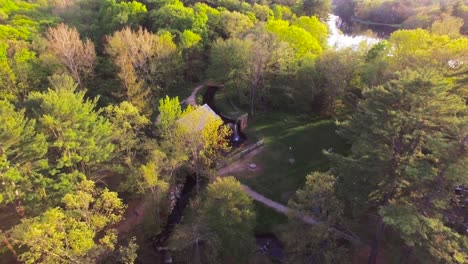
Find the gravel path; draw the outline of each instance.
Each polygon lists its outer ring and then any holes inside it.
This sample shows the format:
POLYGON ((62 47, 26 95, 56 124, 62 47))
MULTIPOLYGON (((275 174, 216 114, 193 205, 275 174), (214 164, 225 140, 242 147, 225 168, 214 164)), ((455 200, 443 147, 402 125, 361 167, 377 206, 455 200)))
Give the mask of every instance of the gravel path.
MULTIPOLYGON (((294 214, 306 224, 315 225, 321 222, 310 216, 303 215, 284 205, 274 201, 268 198, 253 190, 249 187, 245 185, 242 185, 247 194, 253 199, 278 212, 287 215, 291 213, 294 214)), ((351 233, 346 231, 341 228, 333 227, 329 227, 329 230, 346 239, 358 245, 362 243, 358 237, 351 233)))
MULTIPOLYGON (((253 199, 278 212, 286 215, 295 212, 290 208, 286 206, 272 200, 251 189, 251 188, 245 185, 242 185, 247 194, 253 199)), ((308 224, 314 225, 319 223, 319 221, 318 221, 312 217, 308 216, 299 216, 302 221, 308 224)))
POLYGON ((196 98, 197 94, 201 88, 202 89, 205 85, 206 84, 203 84, 196 87, 195 87, 190 96, 181 102, 182 103, 186 103, 188 105, 192 105, 192 106, 196 105, 196 98))

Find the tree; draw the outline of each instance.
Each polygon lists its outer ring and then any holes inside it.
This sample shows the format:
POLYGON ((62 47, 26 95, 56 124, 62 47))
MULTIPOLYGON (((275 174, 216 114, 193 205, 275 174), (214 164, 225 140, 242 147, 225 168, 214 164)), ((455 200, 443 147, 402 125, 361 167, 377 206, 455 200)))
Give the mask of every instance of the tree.
MULTIPOLYGON (((223 124, 222 119, 213 112, 202 106, 192 108, 190 107, 186 109, 179 120, 177 120, 176 136, 174 141, 179 143, 184 153, 188 154, 190 163, 188 164, 197 176, 197 182, 200 175, 209 175, 208 171, 214 166, 215 162, 219 160, 230 148, 228 141, 231 131, 229 127, 223 124)), ((199 185, 197 184, 197 189, 199 185)))
POLYGON ((222 11, 220 15, 220 20, 224 33, 226 37, 238 37, 242 33, 252 28, 253 28, 254 24, 252 20, 247 16, 236 11, 232 12, 226 11, 222 11))
POLYGON ((47 161, 45 158, 47 151, 47 144, 44 134, 36 132, 35 127, 35 120, 26 118, 24 110, 16 111, 13 105, 7 101, 1 100, 0 103, 0 180, 2 183, 0 186, 0 207, 13 203, 18 214, 23 217, 25 210, 25 201, 28 205, 33 201, 38 201, 43 196, 44 190, 44 184, 40 170, 47 168, 47 161))
POLYGON ((144 129, 151 124, 150 120, 141 114, 137 108, 129 102, 125 101, 117 105, 110 105, 104 110, 107 117, 112 125, 112 141, 116 147, 115 154, 117 159, 121 163, 131 166, 135 161, 137 153, 138 154, 149 148, 148 143, 149 139, 144 132, 144 129))
POLYGON ((153 21, 153 31, 167 30, 172 33, 176 35, 177 34, 193 28, 195 21, 195 14, 193 9, 189 7, 185 7, 182 2, 177 0, 172 4, 164 5, 163 7, 154 10, 151 14, 151 18, 153 21))
POLYGON ((156 215, 159 221, 160 205, 160 193, 164 193, 168 188, 169 186, 165 178, 163 172, 164 167, 165 169, 164 163, 166 158, 166 154, 159 150, 153 150, 149 162, 141 166, 140 168, 142 179, 138 182, 140 182, 140 187, 142 191, 149 189, 151 192, 154 201, 156 201, 156 215))
POLYGON ((226 40, 216 40, 212 46, 210 56, 210 65, 208 69, 208 73, 209 77, 225 85, 227 91, 233 94, 239 103, 243 103, 246 101, 245 96, 243 93, 248 87, 249 76, 248 71, 248 65, 250 57, 248 51, 250 51, 252 43, 251 41, 234 38, 230 38, 226 40))
POLYGON ((315 62, 314 69, 310 72, 314 76, 311 88, 309 83, 306 87, 310 87, 309 92, 312 97, 312 110, 317 113, 323 116, 335 116, 347 108, 348 111, 354 107, 348 99, 355 99, 347 96, 354 97, 353 90, 353 82, 358 74, 360 68, 363 64, 361 55, 351 49, 344 49, 336 51, 325 51, 315 62))
POLYGON ((42 76, 40 70, 37 70, 38 66, 38 59, 35 53, 31 49, 29 43, 21 40, 15 40, 9 39, 0 44, 0 98, 5 99, 23 101, 26 97, 28 93, 39 85, 42 76))
POLYGON ((259 103, 267 103, 271 97, 269 93, 269 88, 274 85, 275 77, 283 74, 286 75, 289 73, 289 66, 292 64, 289 59, 293 52, 287 43, 279 42, 273 34, 266 31, 264 27, 258 27, 245 36, 244 39, 235 39, 219 40, 214 43, 211 52, 211 62, 208 72, 209 76, 216 81, 224 83, 231 96, 235 98, 238 103, 249 106, 251 115, 255 115, 255 109, 259 103))
POLYGON ((392 47, 391 52, 392 56, 388 57, 391 69, 392 70, 409 68, 410 69, 439 67, 441 69, 450 67, 448 62, 461 60, 465 62, 468 51, 468 38, 460 38, 452 39, 446 35, 442 35, 432 34, 427 31, 420 29, 414 30, 400 30, 393 33, 390 37, 389 42, 392 47))
POLYGON ((95 180, 97 176, 92 173, 99 169, 96 165, 101 164, 110 159, 115 146, 111 143, 112 129, 110 122, 101 115, 102 110, 95 111, 98 98, 91 100, 84 98, 86 92, 82 91, 76 92, 77 86, 69 76, 56 76, 51 79, 54 88, 42 93, 36 92, 31 93, 27 102, 38 121, 39 131, 42 131, 46 136, 48 144, 48 156, 49 164, 53 167, 51 174, 59 172, 64 172, 68 173, 77 170, 86 173, 95 180))
POLYGON ((445 16, 438 20, 434 21, 431 27, 431 33, 436 34, 443 35, 447 35, 452 38, 455 38, 460 37, 460 31, 463 25, 464 24, 463 19, 451 16, 445 16))
POLYGON ((320 43, 322 47, 326 47, 328 45, 327 40, 328 42, 328 30, 327 26, 314 16, 309 17, 305 16, 302 16, 293 22, 293 25, 297 26, 304 29, 317 39, 320 43))
POLYGON ((447 226, 448 216, 456 214, 449 198, 454 195, 450 190, 457 184, 466 184, 467 180, 460 168, 466 165, 466 140, 467 108, 464 98, 456 93, 452 80, 444 78, 432 71, 426 71, 421 73, 406 71, 398 74, 398 79, 390 81, 384 85, 365 90, 363 94, 364 98, 351 118, 340 125, 339 133, 352 142, 351 154, 347 157, 337 154, 330 154, 333 162, 333 172, 338 176, 337 192, 355 214, 360 215, 367 212, 376 212, 380 215, 378 227, 376 231, 369 263, 375 263, 379 243, 384 235, 383 231, 387 225, 397 232, 405 242, 408 252, 413 252, 413 257, 423 262, 441 262, 462 263, 467 256, 463 249, 466 245, 466 239, 447 226))
POLYGON ((267 21, 271 18, 273 17, 273 12, 268 6, 255 3, 252 7, 254 13, 256 18, 260 21, 267 21))
POLYGON ((101 5, 98 16, 99 20, 98 25, 94 25, 101 28, 101 36, 114 32, 121 29, 126 26, 135 29, 141 25, 147 14, 147 9, 145 5, 140 2, 136 1, 127 1, 105 0, 101 5))
POLYGON ((141 28, 137 31, 133 31, 128 27, 116 32, 108 38, 108 43, 106 47, 106 52, 113 58, 114 62, 120 69, 118 76, 124 86, 123 97, 134 105, 143 113, 149 117, 153 109, 151 108, 153 97, 158 95, 161 90, 166 89, 174 81, 178 66, 175 60, 177 58, 176 47, 172 40, 172 36, 169 34, 155 35, 146 30, 141 28))
POLYGON ((27 250, 19 255, 21 260, 28 263, 79 263, 95 261, 104 250, 113 250, 117 239, 116 232, 109 227, 121 220, 125 207, 115 192, 111 192, 106 189, 102 190, 97 190, 92 181, 85 180, 78 185, 74 193, 67 194, 63 199, 64 209, 58 207, 50 209, 39 216, 24 220, 13 229, 12 238, 15 244, 27 247, 27 250))
POLYGON ((167 96, 163 99, 160 99, 158 108, 159 112, 157 126, 163 139, 159 142, 162 151, 166 153, 165 158, 163 171, 164 171, 168 179, 173 180, 172 178, 177 169, 185 165, 188 159, 188 153, 184 147, 178 128, 178 121, 182 116, 183 114, 193 110, 190 106, 183 111, 177 97, 171 98, 167 96))
POLYGON ((119 247, 120 261, 121 263, 126 264, 134 264, 137 258, 137 252, 139 248, 138 244, 136 242, 136 237, 132 237, 129 242, 127 246, 124 247, 122 246, 119 247))
POLYGON ((299 5, 299 9, 298 7, 299 13, 303 13, 308 16, 315 16, 319 17, 322 21, 324 21, 329 18, 328 17, 332 10, 332 1, 330 0, 301 0, 299 5))
POLYGON ((177 124, 176 122, 181 116, 183 112, 180 105, 178 97, 172 98, 166 95, 166 97, 159 100, 159 104, 158 109, 159 113, 158 120, 158 127, 163 137, 171 141, 174 139, 174 135, 177 124))
POLYGON ((342 224, 343 220, 344 207, 342 202, 335 196, 335 177, 329 173, 314 172, 306 176, 306 182, 304 187, 296 191, 296 196, 289 201, 288 206, 296 210, 300 215, 311 216, 320 221, 317 225, 307 225, 293 215, 289 219, 290 223, 286 225, 282 233, 284 239, 289 263, 310 263, 314 262, 327 263, 347 263, 346 249, 337 245, 337 237, 333 230, 337 225, 342 224))
POLYGON ((316 38, 321 36, 313 36, 303 28, 294 25, 290 25, 288 21, 278 20, 271 20, 267 22, 266 27, 268 31, 274 33, 278 38, 281 41, 287 42, 291 48, 295 51, 295 59, 298 60, 309 58, 313 59, 323 51, 323 47, 320 45, 320 40, 316 38))
POLYGON ((63 23, 54 28, 49 28, 46 33, 47 50, 54 56, 55 56, 75 81, 80 89, 84 88, 83 78, 84 78, 92 74, 94 70, 94 66, 96 55, 93 43, 87 38, 85 42, 81 41, 79 34, 75 28, 70 28, 63 23))
POLYGON ((222 255, 235 257, 239 261, 246 260, 253 252, 253 229, 255 220, 255 216, 252 199, 246 194, 241 185, 232 175, 231 177, 219 178, 207 187, 206 199, 203 210, 205 219, 209 229, 215 236, 219 237, 221 243, 220 251, 222 255))

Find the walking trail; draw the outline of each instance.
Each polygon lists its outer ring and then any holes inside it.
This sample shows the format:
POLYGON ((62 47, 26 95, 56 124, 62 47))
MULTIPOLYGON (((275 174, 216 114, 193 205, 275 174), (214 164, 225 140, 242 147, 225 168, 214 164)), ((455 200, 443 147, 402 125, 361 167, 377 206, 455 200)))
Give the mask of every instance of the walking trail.
POLYGON ((196 87, 195 87, 190 96, 181 102, 182 103, 186 103, 188 105, 192 105, 192 106, 196 105, 196 98, 197 94, 201 88, 202 89, 205 85, 206 84, 202 84, 196 87))
MULTIPOLYGON (((282 204, 270 199, 259 193, 254 190, 248 186, 243 184, 242 186, 245 191, 253 200, 257 201, 279 213, 289 216, 293 216, 299 219, 303 222, 310 225, 316 225, 322 222, 311 216, 302 214, 299 212, 282 204)), ((233 162, 225 167, 218 170, 217 175, 221 176, 225 176, 234 175, 239 176, 243 174, 248 168, 248 164, 252 163, 254 162, 253 158, 264 150, 262 147, 248 154, 243 158, 239 160, 233 162)), ((331 232, 332 231, 339 236, 344 238, 356 244, 361 244, 359 238, 342 228, 336 227, 329 227, 331 232)), ((256 171, 261 170, 261 166, 257 166, 256 171)))
MULTIPOLYGON (((253 199, 278 212, 287 215, 294 215, 298 218, 303 222, 307 224, 314 225, 322 223, 313 217, 301 214, 297 211, 277 202, 270 199, 251 189, 248 185, 242 185, 247 194, 253 199)), ((362 244, 358 237, 337 227, 329 227, 329 230, 340 236, 345 239, 356 244, 362 244)))
MULTIPOLYGON (((246 185, 242 185, 247 194, 253 199, 278 212, 283 214, 288 215, 292 213, 296 213, 292 209, 284 205, 274 201, 256 192, 246 185)), ((312 217, 303 215, 298 217, 305 223, 313 225, 317 224, 320 222, 315 219, 312 217)))

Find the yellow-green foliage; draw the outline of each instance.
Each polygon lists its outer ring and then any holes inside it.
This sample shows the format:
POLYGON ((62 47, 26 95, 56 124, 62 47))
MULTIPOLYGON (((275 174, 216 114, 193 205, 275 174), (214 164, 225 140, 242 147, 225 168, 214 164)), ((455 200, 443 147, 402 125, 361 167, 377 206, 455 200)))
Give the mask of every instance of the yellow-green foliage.
POLYGON ((291 48, 293 48, 295 52, 295 59, 299 60, 307 58, 314 58, 323 52, 323 48, 321 45, 320 39, 321 35, 314 36, 303 28, 298 26, 292 25, 287 21, 281 20, 269 20, 266 26, 267 30, 275 34, 281 42, 282 41, 287 42, 291 48))

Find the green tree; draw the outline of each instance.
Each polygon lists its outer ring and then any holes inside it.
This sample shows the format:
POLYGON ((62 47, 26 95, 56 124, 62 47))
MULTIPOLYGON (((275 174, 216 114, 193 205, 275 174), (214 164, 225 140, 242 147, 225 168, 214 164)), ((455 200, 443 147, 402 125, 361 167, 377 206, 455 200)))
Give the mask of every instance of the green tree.
POLYGON ((254 13, 256 18, 260 21, 267 21, 272 18, 273 18, 274 15, 272 10, 266 5, 262 5, 255 3, 252 7, 254 13))
POLYGON ((108 118, 112 125, 112 141, 116 147, 115 154, 118 161, 129 166, 137 161, 135 160, 138 153, 150 147, 148 145, 149 138, 145 134, 143 130, 151 124, 150 120, 141 114, 138 109, 129 102, 125 101, 117 105, 110 105, 105 108, 105 116, 108 118))
POLYGON ((52 175, 58 172, 70 172, 76 170, 87 173, 92 179, 97 179, 98 175, 93 174, 100 169, 96 166, 109 160, 114 149, 114 145, 111 143, 112 131, 112 127, 109 121, 101 115, 101 110, 95 111, 98 98, 91 100, 84 98, 86 92, 82 91, 76 92, 77 86, 69 76, 56 76, 52 78, 52 89, 42 93, 36 92, 31 93, 27 102, 38 121, 39 131, 42 131, 46 136, 48 144, 48 155, 49 163, 53 168, 51 172, 52 175))
POLYGON ((302 13, 308 16, 315 16, 319 17, 322 21, 324 21, 329 18, 328 17, 332 10, 332 1, 330 0, 301 0, 299 4, 298 5, 298 13, 302 13))
POLYGON ((197 2, 193 7, 196 14, 193 31, 201 36, 206 44, 212 43, 210 42, 220 36, 222 29, 221 24, 220 11, 207 5, 206 3, 197 2))
POLYGON ((149 161, 145 164, 140 167, 140 175, 142 176, 139 181, 140 189, 143 191, 150 190, 154 202, 156 202, 155 211, 155 215, 159 221, 160 207, 161 193, 165 193, 168 189, 169 185, 167 181, 168 175, 164 175, 165 163, 167 157, 165 153, 157 149, 151 153, 149 161))
POLYGON ((317 39, 318 39, 322 47, 326 47, 327 46, 328 36, 328 30, 327 25, 321 22, 320 21, 317 17, 313 16, 309 17, 305 16, 302 16, 293 22, 293 25, 297 26, 304 29, 317 39))
POLYGON ((173 2, 175 3, 167 4, 160 8, 153 10, 150 17, 153 21, 152 27, 155 31, 166 30, 176 35, 193 28, 195 21, 195 13, 193 9, 189 7, 185 7, 182 2, 177 0, 173 2))
POLYGON ((145 5, 138 1, 127 1, 105 0, 101 5, 98 16, 99 22, 95 26, 101 27, 101 36, 114 32, 121 29, 126 26, 135 29, 142 24, 147 14, 147 9, 145 5))
POLYGON ((354 83, 357 77, 360 72, 360 68, 363 64, 362 56, 351 49, 344 49, 336 51, 330 50, 323 53, 315 62, 314 69, 309 72, 309 76, 312 75, 312 87, 308 83, 307 87, 312 98, 311 107, 314 112, 324 116, 335 116, 341 112, 348 112, 355 107, 355 97, 357 97, 360 91, 355 91, 354 83))
POLYGON ((220 238, 220 251, 222 255, 234 257, 239 261, 245 261, 253 252, 253 230, 255 219, 255 214, 252 200, 243 189, 240 183, 233 177, 227 177, 225 178, 219 178, 207 187, 206 199, 203 210, 208 228, 212 234, 220 238))
POLYGON ((134 264, 137 258, 138 257, 137 252, 139 248, 138 244, 136 242, 136 237, 132 237, 129 242, 127 246, 124 247, 122 246, 119 247, 120 261, 121 263, 126 264, 134 264))
POLYGON ((460 37, 460 31, 463 25, 464 24, 463 19, 451 16, 446 16, 438 20, 434 21, 431 27, 431 33, 436 34, 443 35, 447 35, 452 38, 455 38, 460 37))
POLYGON ((314 36, 303 28, 294 25, 290 25, 288 21, 278 20, 271 20, 267 22, 266 27, 268 31, 274 33, 278 38, 281 41, 287 42, 291 48, 293 48, 295 52, 295 60, 301 60, 307 58, 314 58, 322 52, 323 48, 318 38, 319 36, 314 36))
POLYGON ((10 40, 0 41, 0 98, 5 99, 23 101, 31 90, 36 89, 39 84, 42 77, 43 77, 41 71, 37 70, 38 63, 38 59, 35 52, 32 51, 29 43, 21 40, 10 40))
POLYGON ((409 68, 410 69, 437 67, 441 69, 450 67, 448 63, 450 61, 465 60, 465 57, 468 52, 468 38, 460 38, 452 39, 446 35, 442 35, 432 34, 425 30, 419 29, 414 30, 400 30, 393 33, 390 37, 389 42, 392 47, 391 52, 392 56, 389 57, 390 66, 392 70, 409 68))
POLYGON ((293 52, 287 43, 277 41, 276 37, 260 26, 250 33, 246 35, 244 39, 235 39, 219 40, 214 43, 211 52, 211 62, 208 73, 211 78, 225 84, 226 89, 237 102, 249 106, 251 115, 255 115, 255 109, 260 102, 266 103, 272 97, 269 92, 270 88, 275 81, 274 77, 284 74, 287 75, 290 71, 289 66, 292 64, 289 59, 293 52))
POLYGON ((173 142, 180 142, 176 143, 189 158, 189 167, 195 172, 197 176, 209 175, 209 171, 214 165, 230 148, 228 141, 229 137, 232 132, 228 126, 224 125, 222 119, 204 106, 193 107, 195 108, 190 107, 185 110, 179 120, 177 120, 176 134, 173 142))
POLYGON ((159 111, 158 122, 158 127, 161 132, 162 136, 167 139, 172 141, 174 139, 174 135, 177 125, 176 121, 180 118, 183 112, 179 101, 178 97, 172 98, 166 95, 166 97, 159 100, 158 113, 159 111))
POLYGON ((28 249, 19 255, 20 259, 27 263, 79 263, 95 261, 100 254, 107 250, 113 250, 117 240, 116 231, 110 227, 121 220, 125 207, 115 192, 111 192, 106 189, 98 191, 92 181, 85 180, 78 185, 74 193, 67 194, 63 199, 64 209, 59 207, 53 208, 34 218, 26 219, 14 228, 12 238, 15 244, 24 246, 28 249))
POLYGON ((254 24, 252 20, 247 16, 241 13, 235 11, 233 12, 226 11, 222 11, 220 15, 220 22, 222 26, 224 32, 224 36, 228 38, 231 37, 238 37, 242 33, 252 28, 253 28, 254 24))
POLYGON ((351 118, 340 125, 340 134, 352 142, 351 154, 347 157, 332 153, 333 171, 338 177, 337 192, 357 215, 368 212, 378 212, 380 217, 369 262, 375 264, 378 246, 384 235, 383 231, 387 225, 391 226, 402 238, 408 248, 412 250, 413 256, 423 262, 464 263, 467 239, 446 226, 446 215, 456 214, 449 198, 454 195, 451 190, 457 184, 467 184, 466 173, 460 169, 466 165, 467 156, 463 149, 466 141, 467 109, 464 98, 457 93, 452 80, 444 78, 432 71, 419 73, 407 71, 399 74, 397 80, 390 81, 384 85, 365 90, 363 94, 364 98, 351 118))
POLYGON ((183 115, 188 113, 194 109, 190 106, 183 111, 177 97, 171 98, 167 96, 164 99, 160 99, 158 108, 159 114, 157 122, 157 126, 163 139, 159 142, 162 151, 166 153, 164 168, 167 178, 173 180, 172 177, 178 168, 184 165, 188 159, 188 152, 184 147, 184 142, 180 140, 182 137, 181 130, 179 130, 179 120, 183 115))
POLYGON ((344 207, 342 202, 335 196, 335 177, 329 173, 314 172, 306 176, 306 182, 304 187, 296 191, 296 196, 289 201, 288 206, 294 209, 302 216, 311 216, 321 222, 315 225, 308 225, 293 215, 290 218, 290 223, 286 225, 282 233, 284 239, 289 263, 310 263, 314 262, 327 263, 347 263, 346 248, 338 246, 336 234, 333 232, 337 225, 342 224, 343 220, 344 207))
POLYGON ((23 110, 17 111, 11 103, 1 100, 0 103, 0 180, 2 183, 0 186, 0 207, 13 203, 17 212, 20 216, 24 215, 24 205, 30 205, 31 202, 36 202, 45 195, 45 184, 39 170, 47 168, 47 161, 45 156, 47 152, 47 143, 44 134, 37 133, 35 129, 35 120, 26 118, 23 110))
POLYGON ((210 54, 210 65, 208 69, 208 76, 213 79, 221 83, 224 83, 228 91, 236 98, 239 103, 244 103, 246 100, 242 92, 248 89, 249 74, 248 73, 249 53, 247 52, 251 50, 252 43, 251 41, 234 38, 230 38, 226 40, 218 39, 213 43, 210 54))

